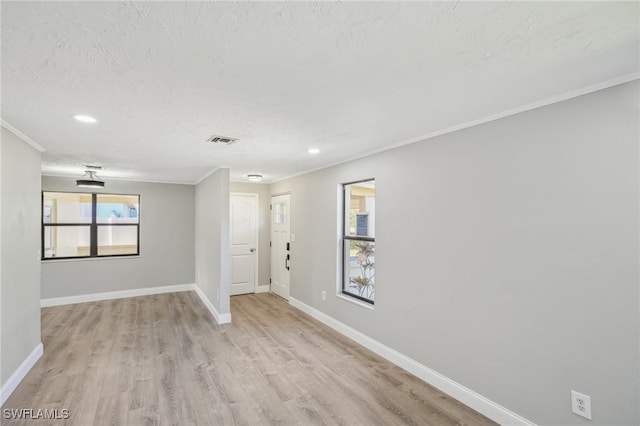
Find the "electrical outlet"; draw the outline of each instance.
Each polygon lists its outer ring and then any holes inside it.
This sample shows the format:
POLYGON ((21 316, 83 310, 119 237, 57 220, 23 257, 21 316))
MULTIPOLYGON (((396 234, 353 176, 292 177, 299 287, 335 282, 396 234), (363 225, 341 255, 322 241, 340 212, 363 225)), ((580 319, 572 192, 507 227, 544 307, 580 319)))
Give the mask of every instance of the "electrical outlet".
POLYGON ((582 394, 578 392, 572 390, 571 392, 572 412, 576 414, 591 420, 591 405, 590 396, 582 394))
POLYGON ((326 301, 326 291, 322 291, 321 297, 322 299, 322 301, 326 301))

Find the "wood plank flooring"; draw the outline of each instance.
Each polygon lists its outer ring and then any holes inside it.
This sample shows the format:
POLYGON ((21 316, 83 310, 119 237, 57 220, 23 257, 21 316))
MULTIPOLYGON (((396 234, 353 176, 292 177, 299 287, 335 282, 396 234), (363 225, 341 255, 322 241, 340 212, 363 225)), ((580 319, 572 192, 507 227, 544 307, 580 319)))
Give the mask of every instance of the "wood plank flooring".
POLYGON ((495 423, 294 308, 278 297, 267 293, 232 297, 231 303, 233 324, 218 326, 194 292, 176 293, 45 308, 41 311, 44 355, 4 405, 2 409, 69 409, 69 420, 2 420, 2 424, 107 425, 469 425, 491 425, 495 423))

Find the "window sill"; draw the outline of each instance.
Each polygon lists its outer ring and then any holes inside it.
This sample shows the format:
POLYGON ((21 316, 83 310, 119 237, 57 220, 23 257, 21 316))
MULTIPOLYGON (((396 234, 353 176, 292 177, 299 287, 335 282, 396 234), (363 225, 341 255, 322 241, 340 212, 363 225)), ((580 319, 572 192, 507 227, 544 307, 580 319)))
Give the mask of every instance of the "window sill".
POLYGON ((370 310, 374 310, 374 305, 372 305, 368 303, 360 301, 357 299, 346 296, 340 293, 339 292, 336 296, 340 299, 344 300, 359 306, 370 310))
POLYGON ((142 256, 138 255, 133 255, 129 256, 117 256, 97 257, 75 258, 57 259, 55 258, 41 259, 41 264, 54 263, 71 262, 75 262, 79 261, 83 262, 88 261, 92 261, 115 260, 134 259, 138 259, 142 256))

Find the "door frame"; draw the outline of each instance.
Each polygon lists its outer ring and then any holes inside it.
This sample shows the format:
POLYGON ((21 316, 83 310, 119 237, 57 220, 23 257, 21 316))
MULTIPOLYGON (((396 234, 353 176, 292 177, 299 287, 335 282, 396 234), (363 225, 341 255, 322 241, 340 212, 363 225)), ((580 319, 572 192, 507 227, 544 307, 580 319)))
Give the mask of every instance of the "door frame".
POLYGON ((258 283, 259 273, 259 259, 260 255, 259 244, 259 230, 260 214, 259 193, 230 192, 229 193, 230 198, 233 196, 244 196, 254 198, 256 202, 255 209, 255 218, 256 222, 255 231, 255 245, 256 251, 254 257, 254 294, 258 293, 259 281, 258 283))

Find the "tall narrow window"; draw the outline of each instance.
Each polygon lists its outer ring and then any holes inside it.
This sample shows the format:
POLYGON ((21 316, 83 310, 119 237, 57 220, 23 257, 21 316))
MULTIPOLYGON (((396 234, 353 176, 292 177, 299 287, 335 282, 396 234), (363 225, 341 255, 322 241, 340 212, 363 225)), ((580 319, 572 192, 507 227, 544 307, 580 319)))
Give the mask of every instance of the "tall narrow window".
POLYGON ((139 195, 133 195, 54 192, 42 192, 42 259, 97 257, 139 255, 139 195))
POLYGON ((345 184, 343 186, 344 197, 343 216, 343 272, 342 293, 374 305, 375 289, 375 179, 370 179, 363 181, 345 184))

